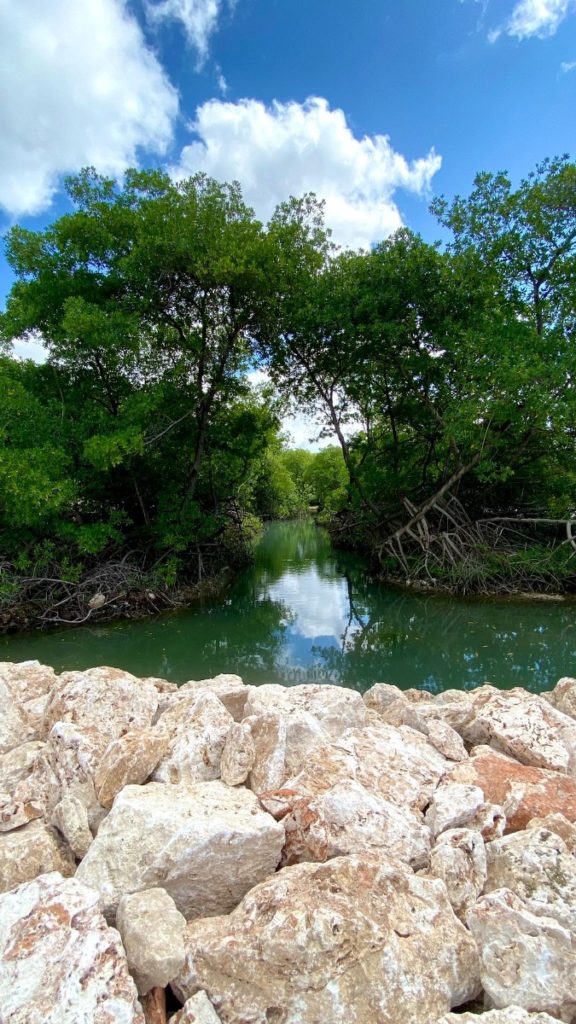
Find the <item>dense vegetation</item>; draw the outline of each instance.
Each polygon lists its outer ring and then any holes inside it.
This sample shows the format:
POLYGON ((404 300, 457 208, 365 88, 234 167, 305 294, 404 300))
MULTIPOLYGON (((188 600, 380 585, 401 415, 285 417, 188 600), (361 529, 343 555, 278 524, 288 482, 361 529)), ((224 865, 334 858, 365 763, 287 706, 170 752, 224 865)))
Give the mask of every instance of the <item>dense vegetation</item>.
POLYGON ((470 198, 432 204, 454 241, 441 250, 404 229, 369 252, 336 252, 323 225, 321 204, 309 196, 283 204, 265 227, 244 204, 238 185, 221 185, 201 175, 177 184, 160 172, 129 172, 122 186, 88 171, 68 182, 71 211, 40 233, 14 227, 7 237, 7 254, 17 277, 0 324, 6 352, 0 359, 0 600, 7 623, 35 615, 46 621, 76 621, 138 605, 154 610, 242 557, 256 516, 289 517, 316 505, 342 543, 369 548, 383 572, 463 590, 574 588, 574 546, 570 522, 576 499, 574 408, 576 273, 576 166, 563 158, 545 163, 515 191, 506 175, 479 174, 470 198), (279 429, 283 402, 307 408, 338 445, 318 454, 284 450, 279 429), (32 334, 42 336, 49 358, 40 366, 10 358, 9 341, 32 334), (251 388, 248 376, 255 367, 266 368, 275 388, 251 388))

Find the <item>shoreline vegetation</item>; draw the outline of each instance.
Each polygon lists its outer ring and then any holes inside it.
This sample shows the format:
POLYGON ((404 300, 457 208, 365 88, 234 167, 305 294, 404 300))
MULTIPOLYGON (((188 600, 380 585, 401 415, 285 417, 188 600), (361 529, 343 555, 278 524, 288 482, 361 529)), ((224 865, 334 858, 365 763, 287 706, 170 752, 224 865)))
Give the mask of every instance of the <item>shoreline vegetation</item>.
POLYGON ((59 625, 102 619, 109 613, 158 612, 241 563, 262 520, 294 517, 314 506, 336 545, 365 553, 377 577, 454 595, 576 594, 576 431, 575 347, 576 165, 565 156, 546 160, 516 188, 505 173, 477 175, 470 196, 434 200, 431 209, 452 239, 441 248, 403 228, 368 252, 337 250, 324 223, 323 204, 313 195, 287 199, 264 226, 244 202, 240 188, 199 175, 176 183, 160 171, 129 171, 120 184, 88 169, 67 182, 71 211, 40 232, 14 227, 7 234, 6 251, 16 279, 0 321, 0 629, 14 624, 59 625), (335 445, 316 453, 289 449, 280 424, 289 407, 310 415, 317 438, 334 438, 335 445), (47 355, 44 365, 13 359, 13 340, 40 339, 47 355))
POLYGON ((9 1021, 121 1019, 126 1024, 233 1024, 250 1019, 255 1024, 306 1024, 381 1021, 442 1024, 546 1024, 574 1020, 576 845, 576 679, 565 677, 542 694, 484 684, 471 691, 448 690, 438 694, 376 682, 363 694, 337 685, 247 685, 235 674, 177 684, 108 667, 58 673, 36 661, 0 664, 0 1004, 9 1021))

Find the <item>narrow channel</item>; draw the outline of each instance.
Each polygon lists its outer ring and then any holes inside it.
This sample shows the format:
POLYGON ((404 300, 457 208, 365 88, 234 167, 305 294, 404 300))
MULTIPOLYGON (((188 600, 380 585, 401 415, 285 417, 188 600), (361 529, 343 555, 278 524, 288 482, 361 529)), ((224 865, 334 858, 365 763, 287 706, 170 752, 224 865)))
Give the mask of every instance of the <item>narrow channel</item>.
POLYGON ((371 581, 363 558, 333 549, 327 533, 310 520, 268 524, 256 546, 254 562, 222 597, 199 603, 188 610, 151 619, 88 626, 46 634, 34 633, 0 638, 0 660, 18 661, 36 658, 61 670, 105 664, 123 668, 139 676, 154 675, 177 681, 206 678, 222 672, 235 672, 251 684, 322 682, 340 683, 362 691, 378 681, 406 687, 416 686, 436 692, 449 688, 471 689, 487 680, 505 688, 519 685, 536 692, 552 686, 560 676, 576 674, 576 626, 573 603, 461 600, 402 592, 371 581))

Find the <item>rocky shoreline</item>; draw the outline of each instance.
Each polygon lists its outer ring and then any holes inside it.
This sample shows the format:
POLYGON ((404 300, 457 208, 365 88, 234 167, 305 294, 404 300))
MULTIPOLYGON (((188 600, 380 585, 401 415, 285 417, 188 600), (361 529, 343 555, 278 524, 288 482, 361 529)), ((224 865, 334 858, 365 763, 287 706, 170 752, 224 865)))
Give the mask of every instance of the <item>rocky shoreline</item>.
POLYGON ((364 695, 334 685, 247 686, 235 675, 181 685, 107 668, 58 674, 37 662, 0 663, 0 1020, 5 1024, 269 1024, 539 1024, 576 1019, 576 680, 567 677, 542 696, 485 685, 472 692, 451 690, 437 696, 378 683, 364 695))

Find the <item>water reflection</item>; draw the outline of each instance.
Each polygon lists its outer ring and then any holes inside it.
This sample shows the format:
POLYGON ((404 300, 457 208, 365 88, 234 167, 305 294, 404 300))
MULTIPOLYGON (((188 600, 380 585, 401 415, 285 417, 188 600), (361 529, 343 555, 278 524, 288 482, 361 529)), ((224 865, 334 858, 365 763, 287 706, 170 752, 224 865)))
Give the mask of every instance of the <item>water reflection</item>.
POLYGON ((34 656, 60 669, 107 663, 141 674, 159 675, 179 681, 213 675, 218 672, 237 672, 251 683, 325 681, 341 682, 362 690, 380 680, 437 691, 450 687, 472 688, 488 680, 507 687, 520 685, 535 691, 553 685, 559 676, 576 673, 576 636, 573 605, 462 601, 402 593, 378 585, 369 580, 364 562, 357 556, 333 551, 326 533, 309 521, 270 525, 258 546, 255 561, 223 599, 209 601, 186 612, 145 621, 0 640, 0 657, 17 661, 34 656))

